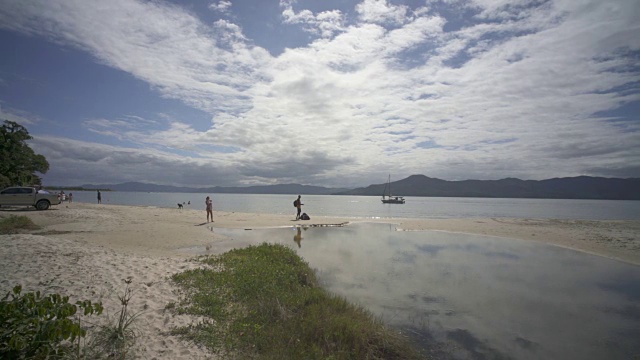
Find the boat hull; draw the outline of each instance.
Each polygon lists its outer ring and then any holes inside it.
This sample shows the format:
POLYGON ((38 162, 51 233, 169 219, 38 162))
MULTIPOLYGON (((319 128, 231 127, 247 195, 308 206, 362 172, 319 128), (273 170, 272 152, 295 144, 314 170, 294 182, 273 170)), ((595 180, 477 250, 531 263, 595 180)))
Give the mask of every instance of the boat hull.
POLYGON ((382 203, 389 204, 404 204, 405 202, 405 200, 403 199, 382 199, 382 203))

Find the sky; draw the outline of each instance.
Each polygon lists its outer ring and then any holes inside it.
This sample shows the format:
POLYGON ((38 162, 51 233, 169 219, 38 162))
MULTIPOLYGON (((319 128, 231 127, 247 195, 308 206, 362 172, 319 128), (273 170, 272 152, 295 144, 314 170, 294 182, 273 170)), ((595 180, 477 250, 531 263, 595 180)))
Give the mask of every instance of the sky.
POLYGON ((368 186, 417 174, 449 180, 518 178, 536 180, 568 176, 640 177, 640 7, 637 0, 180 0, 169 1, 103 0, 0 0, 0 119, 14 121, 26 127, 33 137, 28 145, 48 159, 51 169, 42 177, 45 185, 113 184, 129 181, 192 187, 262 185, 292 183, 332 187, 368 186))

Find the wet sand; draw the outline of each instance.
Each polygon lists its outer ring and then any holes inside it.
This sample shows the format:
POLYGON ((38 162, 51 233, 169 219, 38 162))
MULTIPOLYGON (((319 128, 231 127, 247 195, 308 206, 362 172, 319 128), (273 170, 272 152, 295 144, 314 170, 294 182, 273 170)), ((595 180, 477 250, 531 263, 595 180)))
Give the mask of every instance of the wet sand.
POLYGON ((455 232, 503 237, 543 242, 640 265, 640 220, 576 220, 497 218, 433 219, 314 217, 308 221, 295 221, 293 215, 259 214, 214 211, 214 222, 207 222, 205 211, 186 209, 73 203, 56 206, 47 211, 39 211, 18 209, 0 211, 0 216, 25 215, 44 228, 38 233, 51 237, 67 239, 127 253, 149 256, 188 256, 177 253, 177 249, 192 246, 208 245, 215 248, 215 242, 222 238, 215 232, 215 228, 234 228, 255 229, 273 227, 343 225, 351 223, 366 222, 392 223, 397 225, 399 230, 412 231, 426 230, 455 232))

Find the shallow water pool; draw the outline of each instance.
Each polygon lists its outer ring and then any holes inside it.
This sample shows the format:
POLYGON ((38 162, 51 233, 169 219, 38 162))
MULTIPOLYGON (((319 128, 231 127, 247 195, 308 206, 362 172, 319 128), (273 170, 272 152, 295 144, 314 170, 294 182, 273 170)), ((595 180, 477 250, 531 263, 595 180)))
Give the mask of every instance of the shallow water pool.
MULTIPOLYGON (((640 267, 542 243, 493 237, 430 231, 411 232, 397 231, 394 225, 378 224, 357 224, 336 228, 289 228, 254 230, 214 230, 230 239, 210 244, 217 249, 227 249, 265 242, 281 243, 293 247, 317 272, 325 288, 367 308, 388 324, 402 330, 436 358, 479 359, 629 359, 640 354, 640 267)), ((205 246, 184 250, 194 253, 207 254, 205 246)))

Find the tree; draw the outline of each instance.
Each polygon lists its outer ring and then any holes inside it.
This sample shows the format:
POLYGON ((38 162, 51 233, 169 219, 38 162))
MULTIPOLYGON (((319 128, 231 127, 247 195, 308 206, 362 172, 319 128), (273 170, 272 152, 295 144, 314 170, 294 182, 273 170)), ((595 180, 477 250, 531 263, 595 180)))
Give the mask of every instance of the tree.
POLYGON ((41 185, 41 179, 36 173, 45 174, 49 168, 49 164, 44 156, 36 153, 30 148, 26 141, 32 139, 26 128, 16 122, 5 120, 0 129, 0 188, 12 185, 41 185))

